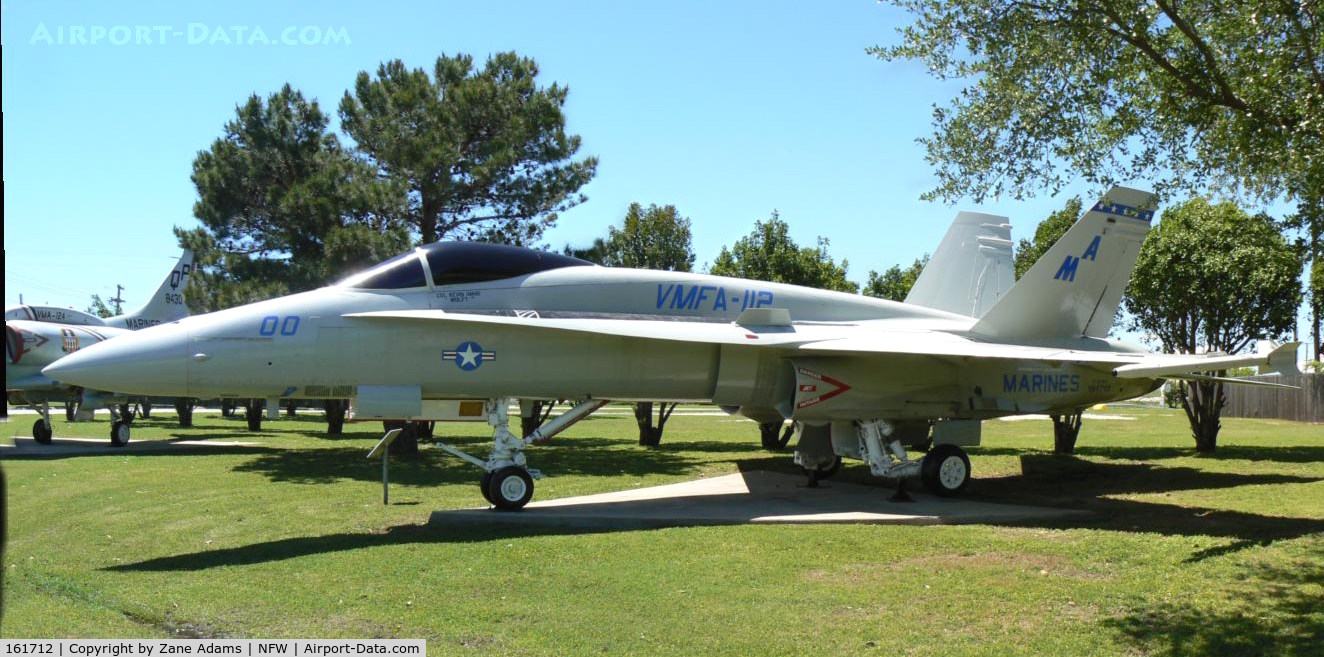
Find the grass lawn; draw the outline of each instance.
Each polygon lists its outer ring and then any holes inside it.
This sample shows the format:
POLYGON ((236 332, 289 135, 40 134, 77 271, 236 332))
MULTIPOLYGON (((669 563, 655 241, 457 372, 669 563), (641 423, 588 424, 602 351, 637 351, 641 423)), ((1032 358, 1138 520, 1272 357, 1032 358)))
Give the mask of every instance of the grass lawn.
MULTIPOLYGON (((985 422, 983 447, 970 449, 975 477, 966 494, 981 499, 1089 509, 1089 516, 1035 523, 951 526, 729 526, 613 532, 506 526, 426 526, 431 510, 481 506, 476 469, 431 447, 415 462, 392 461, 392 505, 381 505, 380 464, 363 457, 381 433, 378 424, 350 424, 342 437, 323 437, 320 414, 264 423, 264 431, 250 435, 241 420, 200 413, 193 429, 179 430, 170 414, 136 422, 134 441, 181 437, 258 442, 250 447, 205 447, 161 453, 31 459, 0 452, 6 489, 2 637, 426 638, 430 654, 784 654, 937 655, 989 654, 1324 655, 1324 425, 1225 418, 1217 455, 1197 456, 1180 412, 1117 407, 1105 413, 1132 419, 1086 420, 1075 459, 1052 457, 1048 421, 985 422)), ((637 447, 632 416, 609 408, 528 455, 550 477, 538 483, 538 500, 761 469, 792 471, 788 456, 762 452, 753 423, 723 416, 674 416, 659 449, 637 447)), ((437 430, 460 447, 486 455, 487 427, 452 423, 437 430)), ((55 425, 55 436, 108 437, 107 420, 55 425)), ((0 427, 0 443, 30 432, 33 416, 16 415, 0 427)), ((856 481, 872 480, 857 462, 837 476, 856 481)))

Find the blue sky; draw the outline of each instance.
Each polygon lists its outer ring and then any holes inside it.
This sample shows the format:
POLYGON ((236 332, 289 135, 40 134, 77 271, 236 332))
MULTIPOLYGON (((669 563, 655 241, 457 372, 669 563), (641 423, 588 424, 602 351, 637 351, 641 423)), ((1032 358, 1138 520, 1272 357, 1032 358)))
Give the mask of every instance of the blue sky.
POLYGON ((673 204, 693 221, 694 246, 701 266, 777 208, 801 244, 825 236, 834 257, 848 259, 853 280, 932 251, 958 208, 1010 215, 1017 238, 1031 234, 1035 225, 1072 195, 1096 192, 1082 183, 1057 196, 950 206, 917 200, 935 182, 915 138, 929 134, 932 105, 946 103, 960 85, 934 81, 915 63, 886 63, 864 53, 866 46, 894 43, 905 12, 869 1, 779 2, 435 2, 411 4, 332 2, 313 5, 273 2, 177 3, 162 2, 46 3, 3 0, 3 45, 5 299, 85 307, 92 292, 111 297, 118 282, 131 306, 153 290, 178 253, 171 226, 194 226, 191 163, 218 135, 237 104, 254 92, 266 96, 287 81, 332 113, 357 72, 394 58, 428 69, 440 53, 468 52, 478 58, 509 49, 539 61, 542 82, 569 85, 568 128, 583 138, 582 152, 601 158, 597 177, 583 190, 590 200, 563 215, 548 242, 585 244, 621 218, 630 202, 673 204), (78 27, 87 43, 72 43, 78 27))

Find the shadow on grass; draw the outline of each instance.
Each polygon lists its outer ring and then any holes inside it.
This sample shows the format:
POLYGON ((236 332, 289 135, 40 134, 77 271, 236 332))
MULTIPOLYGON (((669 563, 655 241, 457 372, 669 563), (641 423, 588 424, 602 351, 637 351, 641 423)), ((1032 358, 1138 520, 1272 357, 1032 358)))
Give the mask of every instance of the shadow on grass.
MULTIPOLYGON (((1266 462, 1299 463, 1324 462, 1324 445, 1294 446, 1272 446, 1232 445, 1219 447, 1213 454, 1199 454, 1193 447, 1133 447, 1077 446, 1075 456, 1091 456, 1115 460, 1144 461, 1180 458, 1195 458, 1217 460, 1245 460, 1266 462)), ((1022 456, 1034 450, 1041 455, 1050 455, 1050 451, 1007 447, 978 447, 971 450, 972 454, 996 456, 1022 456)))
POLYGON ((1209 610, 1185 603, 1167 603, 1136 610, 1122 617, 1107 620, 1103 623, 1126 636, 1142 654, 1179 656, 1230 655, 1274 655, 1293 656, 1320 655, 1324 644, 1324 597, 1319 592, 1324 585, 1324 549, 1315 549, 1309 559, 1300 559, 1286 567, 1261 565, 1247 568, 1243 577, 1226 597, 1232 607, 1209 610))
POLYGON ((602 533, 602 529, 578 529, 562 527, 536 527, 494 523, 458 526, 403 525, 391 527, 381 533, 348 533, 283 539, 250 545, 157 558, 135 563, 107 567, 102 570, 135 572, 150 571, 198 571, 216 567, 250 565, 320 554, 376 547, 423 543, 470 543, 548 535, 564 535, 602 533))
MULTIPOLYGON (((1207 472, 1191 467, 1166 467, 1148 464, 1102 463, 1077 458, 1033 455, 1022 457, 1022 475, 973 481, 967 496, 981 500, 1087 510, 1088 516, 996 523, 1005 526, 1065 529, 1081 528, 1162 535, 1211 536, 1232 539, 1232 543, 1193 553, 1187 561, 1197 561, 1258 545, 1324 532, 1324 520, 1270 516, 1244 512, 1186 507, 1158 502, 1114 499, 1115 495, 1246 486, 1310 483, 1321 479, 1277 474, 1246 474, 1207 472)), ((637 530, 630 526, 594 529, 493 523, 459 526, 398 526, 381 533, 351 533, 293 538, 148 560, 109 568, 124 571, 200 570, 220 566, 253 564, 308 555, 406 543, 478 542, 545 535, 575 535, 637 530)), ((623 442, 584 436, 537 449, 536 465, 550 473, 610 477, 621 475, 685 474, 701 461, 661 449, 640 449, 623 442)), ((366 460, 362 449, 333 448, 268 452, 234 468, 238 471, 260 473, 274 481, 321 484, 342 480, 379 481, 379 462, 366 460)), ((438 450, 428 449, 417 459, 392 461, 392 482, 418 486, 475 483, 479 470, 438 450)), ((1174 641, 1182 640, 1184 628, 1198 628, 1203 621, 1196 611, 1175 608, 1167 612, 1168 626, 1155 625, 1154 633, 1168 632, 1174 641)), ((734 460, 741 471, 799 472, 786 456, 769 455, 734 460)), ((891 489, 858 465, 842 469, 841 480, 877 485, 880 497, 890 495, 891 489)), ((485 436, 448 437, 451 444, 480 453, 489 440, 485 436)), ((1151 621, 1137 617, 1120 621, 1138 632, 1151 621)), ((1231 652, 1236 633, 1223 634, 1231 652)), ((1312 636, 1319 634, 1317 625, 1303 630, 1312 636)), ((1287 573, 1267 573, 1282 580, 1287 573)), ((1287 597, 1301 593, 1284 589, 1287 597)), ((1207 644, 1221 651, 1223 644, 1207 644)))
MULTIPOLYGON (((553 475, 604 476, 638 476, 654 474, 678 475, 691 471, 700 461, 666 449, 641 449, 621 441, 584 437, 559 440, 556 444, 537 447, 529 452, 531 465, 553 475)), ((234 467, 236 471, 262 474, 273 481, 318 484, 344 480, 381 481, 380 461, 365 459, 367 450, 360 448, 337 447, 333 448, 270 451, 252 460, 234 467)), ((417 457, 393 458, 391 462, 391 480, 396 483, 421 486, 478 482, 481 474, 479 469, 436 448, 424 447, 417 457)), ((476 436, 460 437, 445 437, 447 444, 482 457, 487 453, 490 439, 476 436)))
POLYGON ((1102 463, 1073 457, 1038 455, 1022 457, 1022 475, 975 480, 967 493, 992 501, 1053 506, 1091 511, 1091 516, 1009 524, 1055 528, 1083 528, 1189 536, 1213 536, 1234 539, 1234 543, 1196 552, 1187 561, 1195 561, 1324 531, 1324 520, 1284 517, 1143 501, 1119 499, 1113 496, 1188 490, 1221 489, 1248 486, 1313 483, 1322 478, 1275 474, 1242 474, 1204 471, 1194 467, 1166 467, 1149 464, 1102 463))

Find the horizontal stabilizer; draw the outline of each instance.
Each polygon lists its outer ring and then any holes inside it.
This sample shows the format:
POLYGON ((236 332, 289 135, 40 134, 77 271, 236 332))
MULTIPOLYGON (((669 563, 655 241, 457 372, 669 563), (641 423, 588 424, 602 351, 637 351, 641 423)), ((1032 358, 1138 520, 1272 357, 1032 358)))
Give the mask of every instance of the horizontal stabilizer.
POLYGON ((1165 378, 1192 381, 1220 382, 1225 384, 1242 385, 1257 387, 1264 387, 1294 390, 1299 390, 1300 386, 1296 386, 1260 381, 1256 381, 1231 377, 1224 377, 1189 374, 1181 374, 1177 375, 1171 375, 1165 378))
POLYGON ((1224 370, 1239 367, 1259 366, 1262 370, 1290 374, 1298 373, 1296 366, 1296 353, 1300 343, 1294 342, 1279 344, 1272 341, 1262 341, 1260 345, 1261 351, 1252 355, 1213 356, 1193 355, 1170 355, 1154 356, 1141 363, 1122 366, 1114 369, 1114 374, 1120 378, 1181 378, 1177 375, 1224 370))

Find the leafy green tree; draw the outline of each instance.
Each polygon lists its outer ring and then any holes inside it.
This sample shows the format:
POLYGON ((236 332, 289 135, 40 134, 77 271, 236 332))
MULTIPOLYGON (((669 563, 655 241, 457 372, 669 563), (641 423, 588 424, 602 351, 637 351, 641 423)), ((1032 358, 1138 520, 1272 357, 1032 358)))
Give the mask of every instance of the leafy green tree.
MULTIPOLYGON (((601 265, 686 272, 691 271, 695 259, 692 244, 690 220, 680 215, 673 205, 660 206, 650 205, 646 210, 638 203, 631 203, 620 227, 610 226, 606 240, 596 241, 593 248, 600 248, 601 265)), ((637 402, 634 411, 639 431, 639 445, 650 447, 660 445, 665 426, 678 404, 657 401, 654 414, 655 402, 637 402)))
MULTIPOLYGON (((1324 32, 1317 2, 1191 0, 1026 2, 1019 0, 891 0, 915 16, 896 46, 869 49, 882 59, 919 59, 936 79, 965 79, 965 86, 947 106, 933 109, 933 134, 923 141, 940 183, 925 196, 951 200, 1008 193, 1018 197, 1043 188, 1060 189, 1067 181, 1081 179, 1103 186, 1125 180, 1151 180, 1160 194, 1183 190, 1196 193, 1208 188, 1241 193, 1262 200, 1282 198, 1298 204, 1289 226, 1306 232, 1308 260, 1324 259, 1324 55, 1324 32)), ((1316 307, 1312 323, 1318 327, 1320 309, 1316 307)))
POLYGON ((580 147, 580 137, 566 134, 562 109, 569 89, 556 84, 541 88, 534 82, 539 70, 534 60, 508 52, 493 55, 477 70, 470 55, 440 56, 430 76, 423 68, 410 70, 399 59, 380 64, 375 77, 360 71, 352 93, 346 92, 339 105, 342 128, 355 140, 357 152, 383 176, 400 183, 409 191, 405 216, 424 244, 445 238, 476 239, 522 245, 535 243, 561 212, 585 200, 577 191, 595 175, 597 158, 572 159, 580 147))
POLYGON ((692 245, 690 220, 679 215, 675 207, 671 205, 662 206, 650 205, 646 210, 638 203, 632 203, 628 209, 621 227, 611 226, 604 244, 602 264, 610 266, 687 272, 691 271, 695 258, 692 245))
POLYGON ((108 318, 116 315, 115 311, 110 308, 98 294, 92 294, 90 305, 84 311, 88 313, 103 318, 108 318))
POLYGON ((858 285, 846 279, 848 263, 844 258, 838 266, 828 254, 828 239, 820 237, 815 247, 800 247, 789 237, 787 224, 780 219, 778 212, 774 210, 768 220, 756 222, 754 231, 737 241, 730 249, 724 246, 711 267, 711 274, 799 285, 853 293, 858 291, 858 285))
POLYGON ((1052 213, 1042 222, 1036 228, 1033 240, 1022 239, 1018 242, 1014 257, 1015 278, 1018 279, 1024 275, 1046 251, 1050 249, 1075 222, 1081 216, 1082 204, 1078 197, 1069 200, 1063 209, 1052 213))
POLYGON ((606 240, 598 236, 588 247, 582 248, 576 248, 567 243, 563 249, 563 254, 578 258, 600 265, 605 263, 606 255, 606 240))
POLYGON ((899 265, 894 265, 881 275, 871 270, 867 281, 862 291, 864 295, 900 302, 904 301, 929 260, 929 255, 925 254, 921 259, 916 259, 911 266, 903 270, 899 265))
MULTIPOLYGON (((1131 329, 1144 332, 1160 343, 1165 351, 1189 354, 1204 352, 1240 353, 1255 339, 1279 337, 1291 331, 1301 299, 1299 255, 1268 215, 1250 215, 1231 202, 1215 204, 1199 197, 1164 210, 1159 224, 1143 243, 1124 303, 1133 319, 1131 329)), ((1178 395, 1190 423, 1198 452, 1214 452, 1225 398, 1221 382, 1198 381, 1180 386, 1178 395)))
POLYGON ((372 169, 354 160, 327 129, 328 119, 318 105, 287 85, 264 100, 255 94, 236 108, 236 118, 226 123, 221 137, 194 159, 192 179, 199 193, 193 212, 203 225, 195 230, 174 229, 183 247, 194 249, 197 267, 186 296, 192 311, 205 312, 319 286, 408 248, 408 232, 396 218, 403 204, 403 189, 378 179, 372 169))

